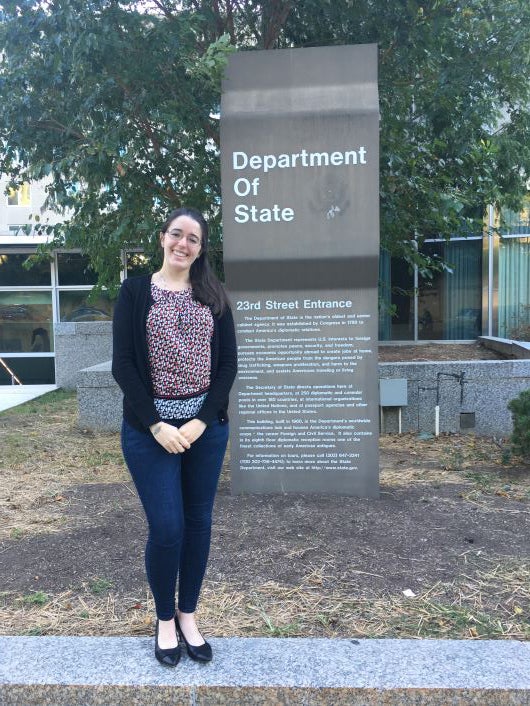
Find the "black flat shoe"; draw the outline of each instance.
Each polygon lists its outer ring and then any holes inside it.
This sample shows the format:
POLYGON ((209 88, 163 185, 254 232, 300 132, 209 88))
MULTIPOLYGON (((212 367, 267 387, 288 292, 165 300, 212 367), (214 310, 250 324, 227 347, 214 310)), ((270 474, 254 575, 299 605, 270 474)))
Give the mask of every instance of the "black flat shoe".
POLYGON ((179 643, 176 648, 165 649, 161 649, 158 644, 159 621, 158 618, 156 622, 155 643, 155 656, 158 661, 165 666, 172 667, 176 667, 181 657, 181 648, 179 643))
POLYGON ((206 641, 201 646, 194 646, 188 643, 183 633, 178 620, 177 614, 175 614, 175 623, 178 633, 185 644, 188 656, 195 661, 208 662, 212 660, 212 649, 210 644, 206 641))

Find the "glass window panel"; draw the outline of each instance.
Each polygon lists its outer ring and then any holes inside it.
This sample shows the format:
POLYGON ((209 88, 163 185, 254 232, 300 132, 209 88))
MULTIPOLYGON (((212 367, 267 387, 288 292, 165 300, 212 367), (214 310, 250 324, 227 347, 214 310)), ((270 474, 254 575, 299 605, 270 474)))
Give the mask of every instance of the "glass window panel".
POLYGON ((449 267, 449 271, 433 272, 432 279, 420 276, 418 300, 418 339, 423 340, 450 340, 473 339, 480 335, 482 330, 482 240, 456 240, 447 242, 425 243, 421 250, 426 254, 442 259, 449 267))
POLYGON ((112 320, 114 305, 104 293, 93 300, 89 300, 91 291, 64 291, 59 293, 60 322, 108 321, 112 320))
MULTIPOLYGON (((23 384, 55 384, 55 374, 54 357, 40 357, 12 358, 1 356, 4 362, 23 384)), ((10 373, 0 363, 0 385, 10 385, 12 381, 10 373)))
POLYGON ((29 183, 25 183, 20 187, 19 192, 19 205, 24 206, 31 206, 31 196, 30 187, 29 183))
POLYGON ((58 253, 57 257, 58 269, 59 285, 63 286, 82 285, 92 285, 97 283, 97 276, 95 271, 90 266, 88 257, 79 253, 58 253))
POLYGON ((386 341, 391 339, 391 256, 383 247, 380 251, 379 264, 379 330, 378 337, 380 341, 386 341))
POLYGON ((50 292, 0 292, 0 352, 48 352, 53 350, 52 303, 52 296, 50 292))
POLYGON ((7 205, 14 206, 31 206, 30 193, 30 185, 26 183, 17 188, 11 188, 8 190, 7 201, 7 205))
POLYGON ((529 341, 530 337, 530 238, 507 238, 500 240, 499 249, 499 284, 498 307, 498 337, 529 341))
POLYGON ((136 253, 127 253, 127 275, 128 277, 148 274, 152 272, 152 267, 151 260, 143 253, 134 252, 136 253))
POLYGON ((29 269, 24 269, 23 264, 31 257, 27 254, 6 254, 0 254, 0 286, 51 286, 50 265, 50 261, 37 262, 29 269))
POLYGON ((511 211, 507 209, 501 209, 501 223, 502 221, 501 233, 506 234, 528 234, 530 231, 530 197, 525 197, 522 210, 518 212, 511 211))
MULTIPOLYGON (((418 309, 418 337, 421 340, 432 339, 443 339, 443 303, 442 299, 443 289, 443 280, 441 272, 432 272, 431 278, 419 276, 418 309)), ((443 243, 425 243, 422 248, 422 252, 431 257, 441 259, 443 256, 443 243)))
POLYGON ((414 280, 413 273, 407 263, 403 260, 399 258, 391 258, 390 275, 391 288, 390 295, 392 308, 390 340, 413 340, 414 336, 414 280))
POLYGON ((476 339, 482 332, 482 239, 476 240, 457 240, 444 243, 444 259, 452 271, 444 273, 444 327, 443 334, 445 340, 476 339))

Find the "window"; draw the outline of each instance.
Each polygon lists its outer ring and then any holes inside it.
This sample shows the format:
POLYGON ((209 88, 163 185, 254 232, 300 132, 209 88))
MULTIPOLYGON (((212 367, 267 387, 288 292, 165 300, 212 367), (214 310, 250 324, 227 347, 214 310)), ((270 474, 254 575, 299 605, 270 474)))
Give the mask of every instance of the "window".
POLYGON ((380 282, 379 297, 379 337, 381 341, 394 340, 412 340, 414 336, 414 277, 410 267, 403 259, 391 257, 387 251, 381 250, 379 277, 380 282))
POLYGON ((36 262, 28 270, 24 265, 29 258, 29 254, 17 254, 5 253, 0 255, 0 287, 23 286, 50 286, 51 282, 50 267, 49 261, 44 261, 36 262))
POLYGON ((11 291, 7 292, 0 292, 0 352, 5 353, 44 353, 53 351, 52 308, 52 297, 51 292, 39 291, 11 291))
POLYGON ((60 321, 66 322, 107 321, 112 320, 113 308, 113 304, 105 294, 101 294, 95 299, 90 299, 91 291, 73 291, 61 291, 59 295, 60 313, 60 321))
POLYGON ((97 277, 96 273, 90 266, 88 257, 79 253, 67 253, 59 252, 57 256, 59 285, 62 286, 71 286, 94 285, 97 281, 97 277))
MULTIPOLYGON (((415 301, 417 305, 417 340, 463 340, 474 339, 482 333, 482 237, 472 237, 466 238, 457 238, 447 241, 427 241, 422 246, 422 252, 445 263, 446 269, 432 272, 431 278, 419 276, 417 294, 414 285, 414 273, 403 259, 390 257, 389 252, 381 251, 379 278, 379 337, 381 341, 415 340, 415 301)), ((512 274, 515 266, 504 268, 512 274)))
POLYGON ((7 199, 7 205, 12 206, 31 206, 30 197, 30 185, 26 183, 16 188, 10 188, 8 192, 7 199))
POLYGON ((501 209, 501 223, 502 223, 500 231, 503 235, 528 235, 530 232, 530 195, 524 199, 523 208, 520 212, 516 212, 505 209, 501 209))
MULTIPOLYGON (((2 359, 8 367, 17 377, 24 384, 52 384, 55 382, 54 357, 16 357, 2 356, 2 359)), ((11 376, 7 370, 0 364, 0 385, 11 385, 11 376)))
POLYGON ((431 278, 420 278, 418 297, 418 339, 423 340, 459 340, 473 339, 480 335, 482 330, 482 241, 478 237, 440 242, 426 242, 422 249, 425 253, 446 263, 448 270, 434 272, 431 278))
POLYGON ((530 238, 519 237, 521 238, 504 238, 500 239, 498 264, 499 274, 498 313, 498 333, 500 337, 514 338, 520 340, 526 340, 530 329, 530 238))
POLYGON ((144 253, 138 252, 129 252, 127 255, 127 277, 149 274, 153 268, 150 260, 144 253))

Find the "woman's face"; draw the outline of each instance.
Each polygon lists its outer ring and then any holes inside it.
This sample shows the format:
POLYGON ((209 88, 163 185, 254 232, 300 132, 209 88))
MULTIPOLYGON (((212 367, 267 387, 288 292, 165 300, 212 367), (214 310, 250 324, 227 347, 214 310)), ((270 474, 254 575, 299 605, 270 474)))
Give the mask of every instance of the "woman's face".
POLYGON ((173 220, 166 231, 160 233, 160 239, 164 254, 164 265, 180 271, 185 271, 189 272, 191 266, 201 253, 202 245, 202 236, 201 227, 198 222, 186 215, 181 215, 173 220))

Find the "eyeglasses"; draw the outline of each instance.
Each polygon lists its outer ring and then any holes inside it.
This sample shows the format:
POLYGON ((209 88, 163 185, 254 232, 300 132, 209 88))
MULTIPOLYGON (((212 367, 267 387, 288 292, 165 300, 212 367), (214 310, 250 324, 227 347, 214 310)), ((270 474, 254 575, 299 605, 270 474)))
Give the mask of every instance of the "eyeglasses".
POLYGON ((201 239, 199 236, 192 234, 185 236, 183 232, 179 230, 165 232, 174 242, 179 242, 186 239, 190 246, 195 247, 201 247, 201 239))

